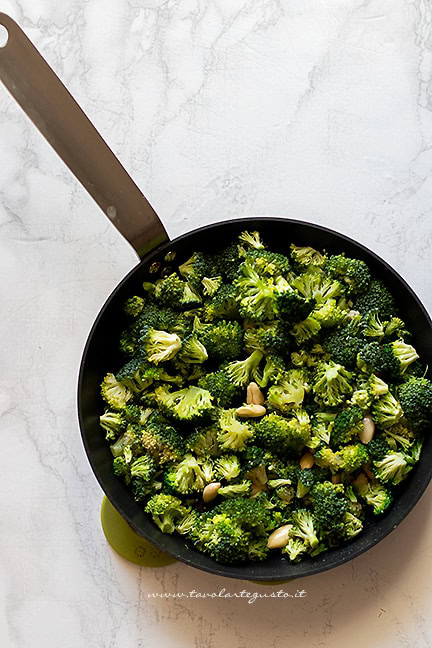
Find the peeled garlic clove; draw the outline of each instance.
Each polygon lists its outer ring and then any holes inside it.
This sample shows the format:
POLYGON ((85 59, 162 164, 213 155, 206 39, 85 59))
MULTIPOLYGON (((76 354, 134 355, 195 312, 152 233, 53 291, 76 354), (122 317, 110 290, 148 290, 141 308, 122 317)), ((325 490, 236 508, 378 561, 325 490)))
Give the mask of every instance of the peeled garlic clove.
POLYGON ((217 482, 215 482, 208 484, 203 490, 202 497, 204 502, 209 502, 216 498, 216 497, 221 486, 221 483, 217 482))
POLYGON ((244 418, 252 418, 264 416, 266 413, 266 408, 261 405, 255 404, 250 404, 237 408, 236 413, 239 417, 244 418))
POLYGON ((359 437, 361 441, 366 444, 370 442, 374 436, 375 430, 375 424, 370 415, 366 415, 363 419, 363 429, 359 433, 359 437))
POLYGON ((271 549, 276 548, 282 548, 288 543, 290 531, 293 525, 292 524, 288 524, 278 528, 272 532, 268 539, 267 543, 267 547, 271 549))
POLYGON ((302 469, 311 468, 314 464, 314 456, 308 451, 306 451, 301 457, 299 462, 302 469))

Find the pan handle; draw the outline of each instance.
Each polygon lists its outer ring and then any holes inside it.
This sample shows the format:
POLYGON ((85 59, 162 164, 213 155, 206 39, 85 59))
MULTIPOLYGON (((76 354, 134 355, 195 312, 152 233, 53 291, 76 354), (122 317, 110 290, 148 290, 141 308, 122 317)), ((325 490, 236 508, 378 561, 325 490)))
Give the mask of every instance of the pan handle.
POLYGON ((0 12, 0 24, 7 30, 8 40, 0 50, 0 79, 27 115, 120 232, 130 243, 141 258, 146 252, 169 239, 165 228, 149 203, 63 84, 17 24, 6 14, 0 12))

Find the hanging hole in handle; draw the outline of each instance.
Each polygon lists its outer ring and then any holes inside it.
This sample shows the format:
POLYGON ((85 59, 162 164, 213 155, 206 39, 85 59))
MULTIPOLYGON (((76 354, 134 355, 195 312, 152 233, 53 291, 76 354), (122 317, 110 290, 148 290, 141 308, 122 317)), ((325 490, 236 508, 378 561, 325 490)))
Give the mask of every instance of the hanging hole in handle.
POLYGON ((0 48, 2 48, 6 46, 9 38, 9 33, 6 27, 0 24, 0 48))

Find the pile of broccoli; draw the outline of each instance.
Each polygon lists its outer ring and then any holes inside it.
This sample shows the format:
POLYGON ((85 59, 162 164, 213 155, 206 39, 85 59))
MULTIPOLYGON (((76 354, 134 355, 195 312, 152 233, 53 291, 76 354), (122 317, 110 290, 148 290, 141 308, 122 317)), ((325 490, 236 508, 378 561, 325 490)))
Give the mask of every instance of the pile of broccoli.
POLYGON ((123 307, 128 323, 118 343, 124 355, 124 365, 104 377, 100 391, 107 407, 99 420, 113 455, 113 468, 163 533, 178 533, 216 561, 233 564, 263 560, 276 551, 292 563, 346 543, 361 533, 366 522, 386 512, 420 456, 423 438, 432 421, 432 386, 397 309, 396 302, 380 279, 372 277, 366 264, 343 253, 334 255, 291 244, 284 254, 267 249, 258 232, 243 232, 236 241, 214 253, 196 252, 173 270, 171 252, 153 282, 144 282, 142 294, 130 297, 123 307))

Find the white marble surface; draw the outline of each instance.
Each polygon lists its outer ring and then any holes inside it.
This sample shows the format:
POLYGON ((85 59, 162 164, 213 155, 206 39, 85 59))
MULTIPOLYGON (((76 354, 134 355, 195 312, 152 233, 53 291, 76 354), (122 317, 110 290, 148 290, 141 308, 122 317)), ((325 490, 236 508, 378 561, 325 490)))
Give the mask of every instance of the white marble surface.
MULTIPOLYGON (((322 223, 347 233, 383 256, 410 282, 430 312, 432 264, 432 9, 428 0, 221 0, 1 0, 0 9, 18 20, 85 110, 154 205, 172 236, 225 217, 255 214, 285 215, 322 223)), ((101 493, 84 454, 77 426, 75 391, 80 355, 92 321, 112 288, 135 263, 134 254, 4 90, 0 86, 0 259, 1 339, 0 404, 3 457, 0 473, 0 646, 21 648, 116 648, 159 645, 202 648, 267 646, 323 647, 368 646, 424 648, 432 645, 430 562, 432 558, 431 489, 393 535, 350 564, 284 588, 307 590, 307 598, 288 600, 264 599, 249 605, 245 600, 148 599, 149 592, 231 591, 269 592, 265 587, 213 577, 179 564, 153 571, 130 566, 107 547, 98 520, 101 493)))

